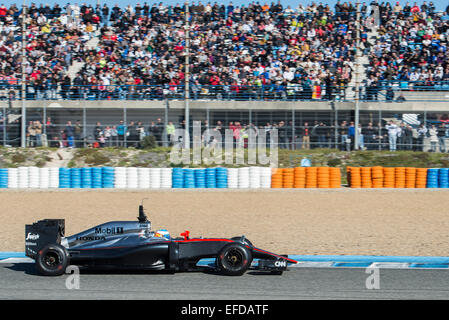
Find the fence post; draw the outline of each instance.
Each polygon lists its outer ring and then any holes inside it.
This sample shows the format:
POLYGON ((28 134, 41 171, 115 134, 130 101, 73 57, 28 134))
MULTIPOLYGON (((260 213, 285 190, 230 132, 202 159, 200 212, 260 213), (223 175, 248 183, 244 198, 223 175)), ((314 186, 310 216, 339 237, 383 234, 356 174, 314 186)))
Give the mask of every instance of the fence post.
MULTIPOLYGON (((427 112, 425 109, 424 114, 424 124, 427 130, 428 130, 427 127, 427 112)), ((424 151, 424 147, 425 143, 424 145, 425 138, 423 138, 421 147, 421 151, 424 151)))
POLYGON ((8 121, 6 113, 6 108, 7 107, 3 106, 3 142, 2 142, 4 147, 6 144, 6 138, 7 132, 6 128, 8 121))
POLYGON ((127 130, 128 132, 127 114, 126 103, 123 108, 123 120, 125 128, 124 135, 124 146, 126 149, 127 145, 127 130))
POLYGON ((382 136, 382 112, 383 111, 379 110, 378 128, 379 129, 378 132, 379 139, 378 140, 378 149, 379 151, 382 150, 383 137, 382 136))
POLYGON ((169 143, 168 142, 167 128, 168 122, 168 113, 169 103, 167 98, 165 101, 164 119, 164 128, 163 133, 164 131, 163 137, 164 135, 163 141, 163 145, 164 147, 168 147, 169 143))
POLYGON ((210 122, 210 111, 208 107, 206 110, 206 112, 207 128, 205 129, 209 129, 211 125, 210 122))
POLYGON ((292 126, 291 124, 292 135, 291 146, 291 150, 295 150, 296 149, 296 145, 295 128, 295 110, 296 109, 292 108, 292 126))
POLYGON ((86 129, 87 123, 87 112, 85 104, 83 107, 83 147, 86 147, 86 133, 87 127, 86 129))
POLYGON ((334 137, 335 143, 335 149, 339 149, 338 136, 338 108, 337 110, 334 100, 333 102, 332 100, 331 105, 334 110, 334 133, 335 139, 334 137))

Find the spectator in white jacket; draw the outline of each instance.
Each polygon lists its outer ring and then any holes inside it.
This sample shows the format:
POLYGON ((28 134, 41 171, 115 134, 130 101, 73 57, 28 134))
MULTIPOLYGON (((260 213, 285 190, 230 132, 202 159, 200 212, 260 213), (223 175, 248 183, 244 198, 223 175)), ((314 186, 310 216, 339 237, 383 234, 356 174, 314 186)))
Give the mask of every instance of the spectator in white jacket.
POLYGON ((439 140, 438 137, 438 130, 435 125, 432 125, 428 132, 428 133, 430 137, 430 141, 431 147, 430 151, 432 152, 436 152, 436 147, 439 140))
POLYGON ((388 129, 389 145, 389 150, 392 151, 396 151, 397 138, 398 130, 398 126, 391 120, 386 126, 387 131, 388 129))

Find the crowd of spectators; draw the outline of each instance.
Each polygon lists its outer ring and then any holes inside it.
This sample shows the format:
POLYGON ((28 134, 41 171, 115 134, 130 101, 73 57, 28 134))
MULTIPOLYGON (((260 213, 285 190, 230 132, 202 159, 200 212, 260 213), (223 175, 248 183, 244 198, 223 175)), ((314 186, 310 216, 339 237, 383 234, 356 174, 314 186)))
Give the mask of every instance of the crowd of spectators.
MULTIPOLYGON (((56 93, 61 91, 61 86, 70 81, 67 72, 70 65, 75 61, 85 61, 87 54, 85 44, 92 36, 93 27, 90 21, 85 21, 72 11, 71 6, 62 8, 56 3, 51 9, 49 5, 36 6, 33 2, 27 10, 26 25, 25 69, 27 88, 27 99, 56 99, 56 93)), ((18 9, 13 3, 8 9, 4 5, 0 5, 0 81, 2 85, 1 99, 13 99, 17 97, 19 85, 22 75, 22 8, 18 9)))
POLYGON ((408 90, 449 90, 449 4, 444 12, 437 12, 433 3, 424 1, 420 4, 416 3, 407 3, 403 6, 398 2, 391 3, 385 2, 377 6, 379 28, 377 28, 378 37, 369 53, 370 64, 367 70, 367 90, 375 91, 394 83, 401 89, 408 90))
MULTIPOLYGON (((346 86, 351 80, 351 66, 354 59, 355 27, 354 5, 349 6, 346 12, 335 14, 328 5, 316 4, 298 8, 284 7, 280 4, 263 5, 253 2, 246 6, 223 5, 197 2, 191 4, 190 78, 192 98, 217 95, 224 99, 255 98, 277 99, 300 98, 306 99, 321 98, 322 87, 327 88, 327 96, 332 96, 332 91, 346 86)), ((98 95, 119 95, 117 85, 128 85, 127 95, 182 97, 184 90, 183 86, 185 78, 184 62, 185 36, 183 7, 160 5, 128 7, 123 10, 114 6, 109 23, 101 28, 101 41, 97 51, 76 80, 76 84, 95 84, 103 86, 98 95), (140 85, 155 86, 144 91, 140 85)))
MULTIPOLYGON (((346 88, 353 77, 356 34, 356 3, 338 1, 332 8, 326 4, 312 2, 308 5, 284 6, 279 2, 270 4, 253 1, 246 5, 203 3, 199 1, 190 4, 190 91, 192 98, 249 99, 328 99, 345 99, 346 88)), ((147 99, 182 98, 184 94, 185 72, 185 30, 184 4, 168 5, 161 3, 152 5, 145 3, 127 7, 70 3, 64 6, 31 4, 27 11, 26 81, 28 99, 147 99), (67 70, 74 61, 84 62, 84 66, 76 75, 70 76, 67 70), (97 35, 100 40, 96 48, 86 48, 86 41, 97 35)), ((395 81, 405 89, 420 86, 430 86, 449 90, 449 51, 447 47, 449 36, 449 5, 445 12, 437 12, 432 2, 401 6, 399 3, 373 2, 361 4, 362 22, 360 28, 362 53, 369 56, 365 96, 369 100, 378 98, 378 91, 389 88, 387 81, 395 81), (378 37, 373 45, 367 35, 375 27, 378 37)), ((17 84, 21 77, 21 9, 13 3, 9 8, 0 5, 0 83, 4 84, 0 99, 14 99, 20 90, 11 90, 11 85, 17 84)))

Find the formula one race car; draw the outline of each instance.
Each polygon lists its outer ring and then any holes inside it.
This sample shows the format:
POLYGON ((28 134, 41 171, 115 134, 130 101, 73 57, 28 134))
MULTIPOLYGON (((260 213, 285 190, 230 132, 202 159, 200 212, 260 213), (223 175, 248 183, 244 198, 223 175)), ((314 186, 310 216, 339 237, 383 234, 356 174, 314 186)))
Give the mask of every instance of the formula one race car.
POLYGON ((260 270, 281 275, 288 265, 298 263, 284 255, 279 255, 257 248, 244 236, 229 239, 221 238, 189 238, 189 231, 180 234, 182 238, 171 238, 166 230, 151 231, 151 224, 147 219, 142 205, 140 205, 138 221, 119 221, 105 223, 65 238, 65 219, 49 219, 41 220, 25 227, 25 254, 34 260, 38 271, 41 275, 54 276, 62 275, 70 264, 81 267, 107 269, 148 270, 165 270, 170 272, 199 270, 203 267, 197 265, 202 258, 214 258, 212 269, 222 274, 236 276, 244 274, 248 269, 260 270), (253 263, 253 258, 259 259, 253 263))

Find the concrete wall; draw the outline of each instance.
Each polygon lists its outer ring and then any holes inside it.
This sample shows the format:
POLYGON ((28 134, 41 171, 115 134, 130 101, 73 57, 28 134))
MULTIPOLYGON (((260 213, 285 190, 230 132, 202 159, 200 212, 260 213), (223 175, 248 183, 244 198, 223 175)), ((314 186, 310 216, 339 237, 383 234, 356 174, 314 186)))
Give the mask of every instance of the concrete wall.
MULTIPOLYGON (((325 101, 218 101, 214 100, 208 101, 205 100, 201 101, 190 101, 190 110, 220 110, 224 111, 241 110, 268 110, 275 110, 328 111, 333 110, 331 104, 325 101)), ((165 101, 145 101, 127 100, 109 101, 105 100, 101 101, 71 100, 51 101, 41 100, 43 101, 26 101, 26 107, 31 109, 44 108, 51 110, 64 109, 122 109, 126 107, 128 110, 133 109, 143 109, 147 110, 156 109, 164 109, 166 104, 165 101)), ((360 110, 373 111, 397 111, 402 112, 417 111, 429 111, 436 112, 449 111, 449 98, 448 101, 406 101, 401 103, 393 102, 360 102, 360 110)), ((352 102, 335 102, 334 107, 339 110, 354 110, 356 104, 352 102)), ((169 110, 184 110, 184 101, 180 100, 171 100, 169 103, 169 110)), ((11 107, 14 109, 22 107, 22 102, 17 100, 11 103, 11 107)), ((0 101, 0 108, 9 107, 8 101, 0 101)))

